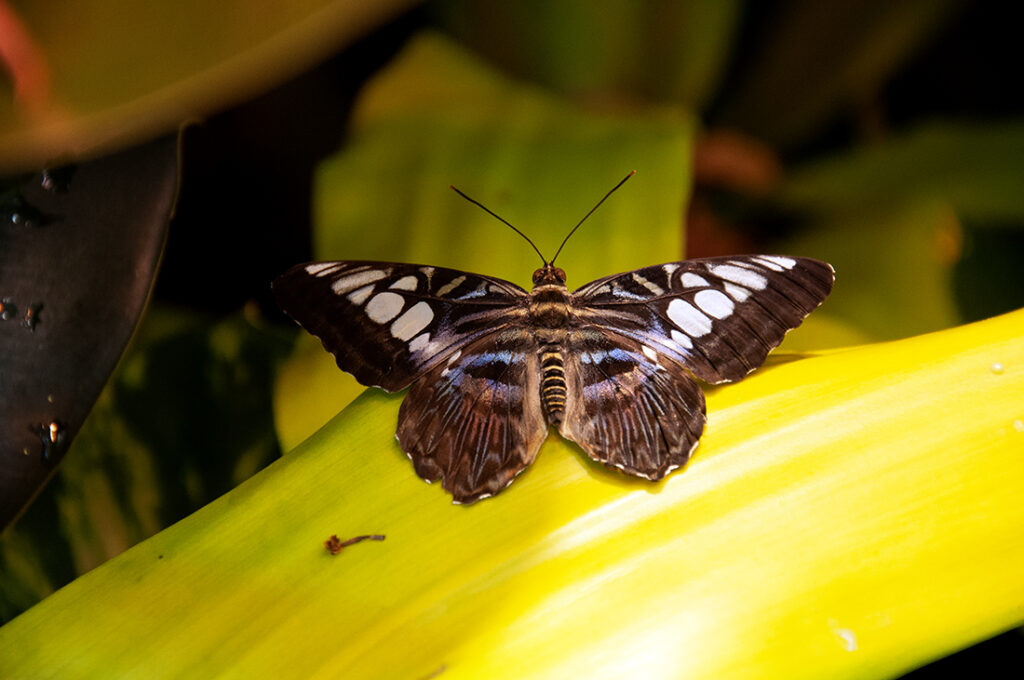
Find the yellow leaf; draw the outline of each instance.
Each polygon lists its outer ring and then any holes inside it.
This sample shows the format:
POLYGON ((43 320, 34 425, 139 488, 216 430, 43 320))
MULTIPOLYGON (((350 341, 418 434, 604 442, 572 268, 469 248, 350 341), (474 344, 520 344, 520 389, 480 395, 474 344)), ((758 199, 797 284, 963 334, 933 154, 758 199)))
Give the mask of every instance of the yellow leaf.
POLYGON ((451 505, 444 491, 419 480, 393 440, 399 397, 368 391, 293 453, 194 515, 80 578, 0 630, 0 677, 231 676, 402 678, 558 678, 889 677, 1024 620, 1024 541, 1024 465, 1024 311, 924 336, 777 362, 738 384, 709 390, 709 426, 690 466, 657 484, 631 480, 586 461, 576 448, 553 435, 534 466, 501 495, 468 507, 451 505), (354 544, 332 557, 322 544, 331 535, 385 534, 386 541, 354 544))

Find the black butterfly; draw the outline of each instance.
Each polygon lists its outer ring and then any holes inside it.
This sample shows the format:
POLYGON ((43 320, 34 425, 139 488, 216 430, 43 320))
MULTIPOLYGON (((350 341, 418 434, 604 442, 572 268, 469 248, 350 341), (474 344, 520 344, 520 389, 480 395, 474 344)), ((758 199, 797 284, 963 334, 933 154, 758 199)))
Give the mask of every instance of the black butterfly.
POLYGON ((564 271, 552 264, 559 253, 534 273, 531 293, 505 280, 432 266, 366 261, 319 262, 297 265, 273 283, 279 305, 335 355, 339 367, 363 384, 391 392, 410 388, 400 410, 396 437, 423 480, 441 482, 457 503, 471 502, 496 494, 533 461, 552 424, 596 461, 653 481, 684 465, 700 439, 705 423, 704 395, 693 376, 711 384, 739 380, 764 362, 768 353, 830 294, 835 276, 831 265, 811 258, 755 255, 695 259, 652 266, 599 279, 569 293, 564 271))

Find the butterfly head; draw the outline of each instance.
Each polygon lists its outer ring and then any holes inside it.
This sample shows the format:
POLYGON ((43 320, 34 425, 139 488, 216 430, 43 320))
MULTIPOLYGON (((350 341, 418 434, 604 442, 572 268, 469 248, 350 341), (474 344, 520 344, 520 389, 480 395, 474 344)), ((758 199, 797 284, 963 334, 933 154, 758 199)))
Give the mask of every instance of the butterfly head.
POLYGON ((565 286, 566 276, 564 270, 547 262, 544 267, 536 270, 533 274, 532 278, 534 286, 545 285, 551 284, 565 286))

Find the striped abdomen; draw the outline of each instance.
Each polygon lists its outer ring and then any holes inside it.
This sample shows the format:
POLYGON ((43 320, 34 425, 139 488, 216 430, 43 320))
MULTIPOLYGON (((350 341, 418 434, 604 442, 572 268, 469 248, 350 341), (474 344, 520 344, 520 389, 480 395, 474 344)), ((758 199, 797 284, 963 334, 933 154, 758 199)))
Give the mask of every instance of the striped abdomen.
POLYGON ((541 366, 542 370, 541 393, 542 402, 549 421, 553 424, 557 424, 561 422, 566 399, 566 387, 563 364, 561 354, 557 349, 544 349, 541 354, 541 366))

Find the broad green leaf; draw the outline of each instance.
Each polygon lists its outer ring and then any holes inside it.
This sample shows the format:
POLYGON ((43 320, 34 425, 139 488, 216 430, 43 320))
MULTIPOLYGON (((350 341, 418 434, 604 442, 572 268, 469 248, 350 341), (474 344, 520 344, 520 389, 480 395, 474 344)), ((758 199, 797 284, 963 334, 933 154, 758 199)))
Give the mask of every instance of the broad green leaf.
MULTIPOLYGON (((936 122, 876 146, 801 165, 790 173, 778 197, 781 207, 806 218, 797 246, 835 264, 838 284, 830 301, 831 312, 856 322, 875 339, 895 338, 948 327, 960 321, 952 290, 953 268, 964 252, 964 223, 983 230, 988 223, 1005 226, 1024 224, 1024 195, 1020 190, 1020 177, 1024 176, 1024 122, 1015 121, 985 126, 936 122)), ((992 300, 991 295, 966 302, 974 319, 976 306, 992 300)))
POLYGON ((551 436, 534 466, 499 496, 468 507, 452 505, 443 490, 420 481, 392 438, 400 397, 369 391, 294 452, 185 520, 92 571, 0 629, 0 677, 228 676, 415 678, 441 673, 450 678, 888 677, 1024 621, 1024 585, 1018 575, 1024 556, 1024 468, 1018 462, 1024 438, 1024 311, 990 320, 914 338, 817 355, 764 368, 739 384, 709 391, 709 426, 690 466, 657 484, 629 479, 587 461, 575 447, 551 436), (386 541, 355 544, 333 557, 322 546, 327 537, 384 534, 386 541))
POLYGON ((559 264, 568 271, 572 287, 606 274, 682 256, 682 215, 688 195, 693 118, 672 109, 656 108, 619 115, 583 110, 534 87, 506 79, 462 49, 434 34, 417 36, 385 71, 368 84, 354 111, 351 134, 344 151, 323 165, 318 176, 315 254, 321 258, 366 258, 428 262, 435 265, 477 269, 527 285, 540 260, 522 238, 447 188, 454 184, 529 235, 549 259, 570 230, 616 182, 633 169, 638 174, 595 213, 559 256, 559 264))
POLYGON ((970 123, 934 122, 878 145, 868 146, 856 151, 804 164, 792 172, 782 191, 781 201, 787 208, 819 214, 840 214, 863 211, 865 207, 888 208, 915 201, 940 200, 949 203, 959 218, 976 222, 1024 222, 1024 192, 1020 191, 1024 168, 1024 121, 1013 120, 999 123, 970 123))
POLYGON ((900 338, 953 326, 960 320, 951 292, 952 268, 960 253, 961 227, 949 205, 937 200, 909 200, 905 203, 815 215, 796 240, 794 250, 811 253, 831 263, 836 269, 836 285, 829 299, 827 312, 842 319, 855 320, 857 327, 876 340, 900 338))

